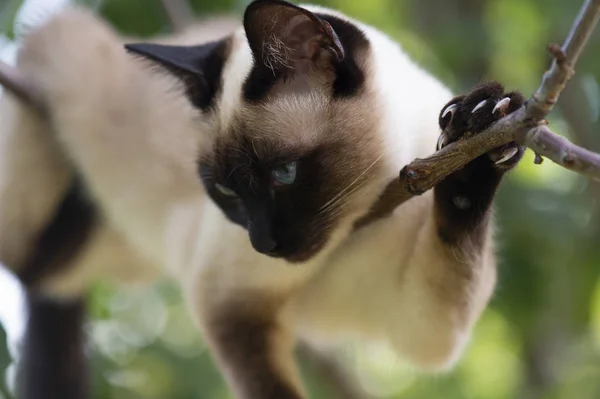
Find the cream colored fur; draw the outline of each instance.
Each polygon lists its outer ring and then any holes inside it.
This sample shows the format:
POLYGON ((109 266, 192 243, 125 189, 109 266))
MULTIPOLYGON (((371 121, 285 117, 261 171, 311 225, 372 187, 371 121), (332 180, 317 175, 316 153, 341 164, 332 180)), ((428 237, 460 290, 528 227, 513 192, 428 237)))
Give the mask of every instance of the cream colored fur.
POLYGON ((71 174, 66 163, 47 128, 38 115, 33 114, 7 93, 0 100, 0 202, 1 206, 0 219, 0 247, 1 261, 9 265, 19 265, 25 259, 36 236, 54 214, 54 208, 68 189, 69 178, 71 174))
MULTIPOLYGON (((433 219, 431 192, 417 197, 398 208, 393 215, 352 234, 351 223, 408 161, 433 153, 438 135, 437 114, 453 93, 411 61, 396 44, 375 29, 355 21, 366 33, 371 45, 368 95, 376 112, 374 120, 382 154, 377 177, 346 198, 352 209, 322 252, 305 264, 293 266, 253 251, 245 230, 228 222, 205 193, 196 172, 196 154, 209 148, 212 138, 226 128, 241 107, 240 85, 250 68, 251 56, 240 28, 235 35, 232 54, 225 67, 225 83, 217 119, 203 119, 184 98, 179 81, 127 56, 113 31, 86 12, 76 9, 61 14, 26 38, 19 60, 19 68, 42 88, 51 106, 54 132, 19 105, 5 100, 0 112, 14 123, 2 123, 3 153, 31 156, 26 150, 40 152, 35 158, 49 166, 36 169, 32 160, 2 160, 0 183, 0 261, 19 260, 32 233, 48 219, 50 206, 64 190, 65 163, 48 139, 57 135, 61 146, 84 176, 94 197, 101 205, 107 221, 86 253, 79 258, 83 266, 47 282, 46 289, 55 295, 83 290, 90 278, 99 278, 132 266, 132 278, 142 269, 153 270, 160 268, 180 282, 201 329, 206 330, 206 316, 240 293, 265 292, 284 298, 278 318, 296 337, 321 345, 351 338, 384 340, 419 369, 434 371, 450 369, 460 358, 473 327, 489 299, 495 283, 495 258, 490 234, 484 254, 453 253, 439 242, 433 219), (17 208, 18 223, 5 218, 17 208), (8 228, 13 231, 12 240, 6 240, 8 228), (20 209, 14 201, 24 201, 20 209)), ((281 102, 276 106, 301 111, 297 129, 307 128, 302 140, 312 140, 315 120, 304 116, 302 98, 281 102)), ((365 104, 359 101, 346 105, 358 113, 365 104)), ((290 363, 284 354, 280 364, 290 363)))

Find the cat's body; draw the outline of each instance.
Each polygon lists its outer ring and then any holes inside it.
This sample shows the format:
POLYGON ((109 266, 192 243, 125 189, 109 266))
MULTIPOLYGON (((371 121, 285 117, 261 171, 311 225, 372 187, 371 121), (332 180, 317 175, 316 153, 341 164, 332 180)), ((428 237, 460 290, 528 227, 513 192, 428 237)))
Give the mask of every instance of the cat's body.
MULTIPOLYGON (((306 398, 293 361, 292 346, 299 339, 318 347, 350 338, 383 340, 414 365, 426 371, 448 370, 458 361, 474 325, 491 296, 495 282, 495 258, 490 217, 492 198, 504 169, 483 157, 477 166, 449 178, 437 188, 403 204, 389 216, 355 230, 355 222, 362 217, 404 165, 435 150, 441 126, 462 122, 462 105, 442 114, 452 95, 449 90, 411 61, 394 42, 371 27, 319 7, 306 7, 312 13, 279 1, 259 1, 248 7, 243 26, 226 39, 197 48, 192 63, 179 53, 165 63, 165 49, 132 45, 130 51, 167 65, 176 77, 152 63, 124 51, 118 38, 98 21, 80 11, 68 11, 28 37, 20 54, 18 67, 42 89, 50 105, 51 125, 11 99, 4 98, 0 110, 8 118, 23 117, 2 127, 4 146, 23 158, 2 160, 0 192, 0 259, 15 271, 36 294, 52 298, 79 298, 93 279, 108 277, 117 281, 133 281, 165 273, 179 282, 197 322, 231 386, 239 398, 306 398), (72 190, 63 213, 57 212, 57 204, 72 190), (21 156, 22 148, 39 149, 35 156, 21 156), (203 67, 202 76, 184 67, 203 67)), ((470 114, 473 109, 490 113, 502 94, 496 86, 479 89, 471 98, 456 98, 470 114)), ((80 394, 71 392, 61 397, 68 399, 80 394)))

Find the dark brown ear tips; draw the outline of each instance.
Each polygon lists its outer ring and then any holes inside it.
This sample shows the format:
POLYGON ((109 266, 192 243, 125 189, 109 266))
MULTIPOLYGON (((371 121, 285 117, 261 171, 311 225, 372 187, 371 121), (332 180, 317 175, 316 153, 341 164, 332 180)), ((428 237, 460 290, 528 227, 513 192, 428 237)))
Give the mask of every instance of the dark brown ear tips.
POLYGON ((327 48, 335 54, 338 62, 342 61, 345 57, 345 53, 342 45, 337 35, 329 23, 325 21, 321 20, 327 35, 332 41, 332 45, 327 48))
POLYGON ((311 12, 288 2, 279 0, 259 0, 253 2, 248 6, 244 15, 244 26, 248 42, 256 60, 267 63, 270 68, 296 69, 298 63, 307 60, 316 61, 324 50, 332 54, 337 62, 343 60, 345 53, 341 41, 331 25, 311 12))
POLYGON ((244 14, 243 23, 247 42, 252 53, 254 62, 250 73, 244 84, 243 95, 247 101, 256 101, 265 97, 274 86, 278 90, 289 90, 302 84, 309 91, 312 84, 318 83, 326 90, 330 90, 334 98, 346 98, 357 94, 365 82, 365 74, 359 61, 365 60, 370 44, 365 34, 357 24, 326 12, 312 11, 281 0, 256 0, 248 5, 244 14), (285 85, 275 85, 276 82, 288 83, 295 80, 295 86, 285 85))
POLYGON ((187 94, 194 105, 201 109, 207 109, 211 104, 216 94, 219 79, 225 59, 226 39, 223 39, 195 46, 182 46, 151 43, 129 43, 124 45, 125 49, 131 53, 144 58, 164 67, 176 76, 181 77, 187 87, 187 94))

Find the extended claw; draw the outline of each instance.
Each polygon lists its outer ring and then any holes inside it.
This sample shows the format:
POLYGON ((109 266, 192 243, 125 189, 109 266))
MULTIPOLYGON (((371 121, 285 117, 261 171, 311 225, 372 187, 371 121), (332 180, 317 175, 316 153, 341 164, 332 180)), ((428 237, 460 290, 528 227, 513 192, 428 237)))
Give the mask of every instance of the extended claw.
POLYGON ((437 145, 436 150, 438 151, 441 149, 446 145, 447 145, 447 137, 445 134, 441 134, 437 142, 437 145))
POLYGON ((456 110, 457 106, 457 104, 453 104, 446 108, 442 114, 442 118, 446 118, 445 117, 449 112, 453 115, 456 110))
POLYGON ((475 106, 471 112, 471 113, 475 113, 476 111, 484 106, 487 101, 488 100, 484 100, 482 101, 475 106))
POLYGON ((512 158, 518 153, 519 149, 517 148, 509 148, 503 152, 501 159, 497 161, 495 161, 495 164, 500 164, 505 162, 511 159, 512 158))
POLYGON ((493 114, 498 110, 500 110, 501 114, 505 114, 506 110, 507 109, 509 105, 511 100, 509 97, 505 97, 496 104, 492 111, 492 115, 493 114))

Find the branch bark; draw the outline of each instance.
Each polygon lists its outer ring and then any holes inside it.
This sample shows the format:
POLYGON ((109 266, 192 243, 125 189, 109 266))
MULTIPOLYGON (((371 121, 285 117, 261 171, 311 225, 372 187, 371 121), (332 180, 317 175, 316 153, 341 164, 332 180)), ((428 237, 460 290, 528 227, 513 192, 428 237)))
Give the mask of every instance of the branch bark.
MULTIPOLYGON (((562 47, 551 45, 547 48, 554 58, 550 69, 544 73, 542 81, 538 89, 520 109, 503 118, 481 133, 448 145, 425 159, 416 159, 401 170, 399 178, 390 183, 371 210, 370 214, 357 223, 358 228, 376 219, 384 217, 405 201, 430 189, 450 174, 463 167, 469 162, 499 146, 514 141, 526 146, 536 153, 536 163, 541 162, 541 157, 545 157, 566 168, 600 181, 600 155, 576 145, 551 131, 548 127, 545 118, 552 110, 561 92, 574 73, 574 67, 600 18, 600 0, 585 0, 562 47)), ((46 108, 42 97, 19 71, 0 62, 0 83, 19 98, 43 113, 46 108)), ((164 0, 163 5, 167 8, 176 4, 178 0, 164 0)))

